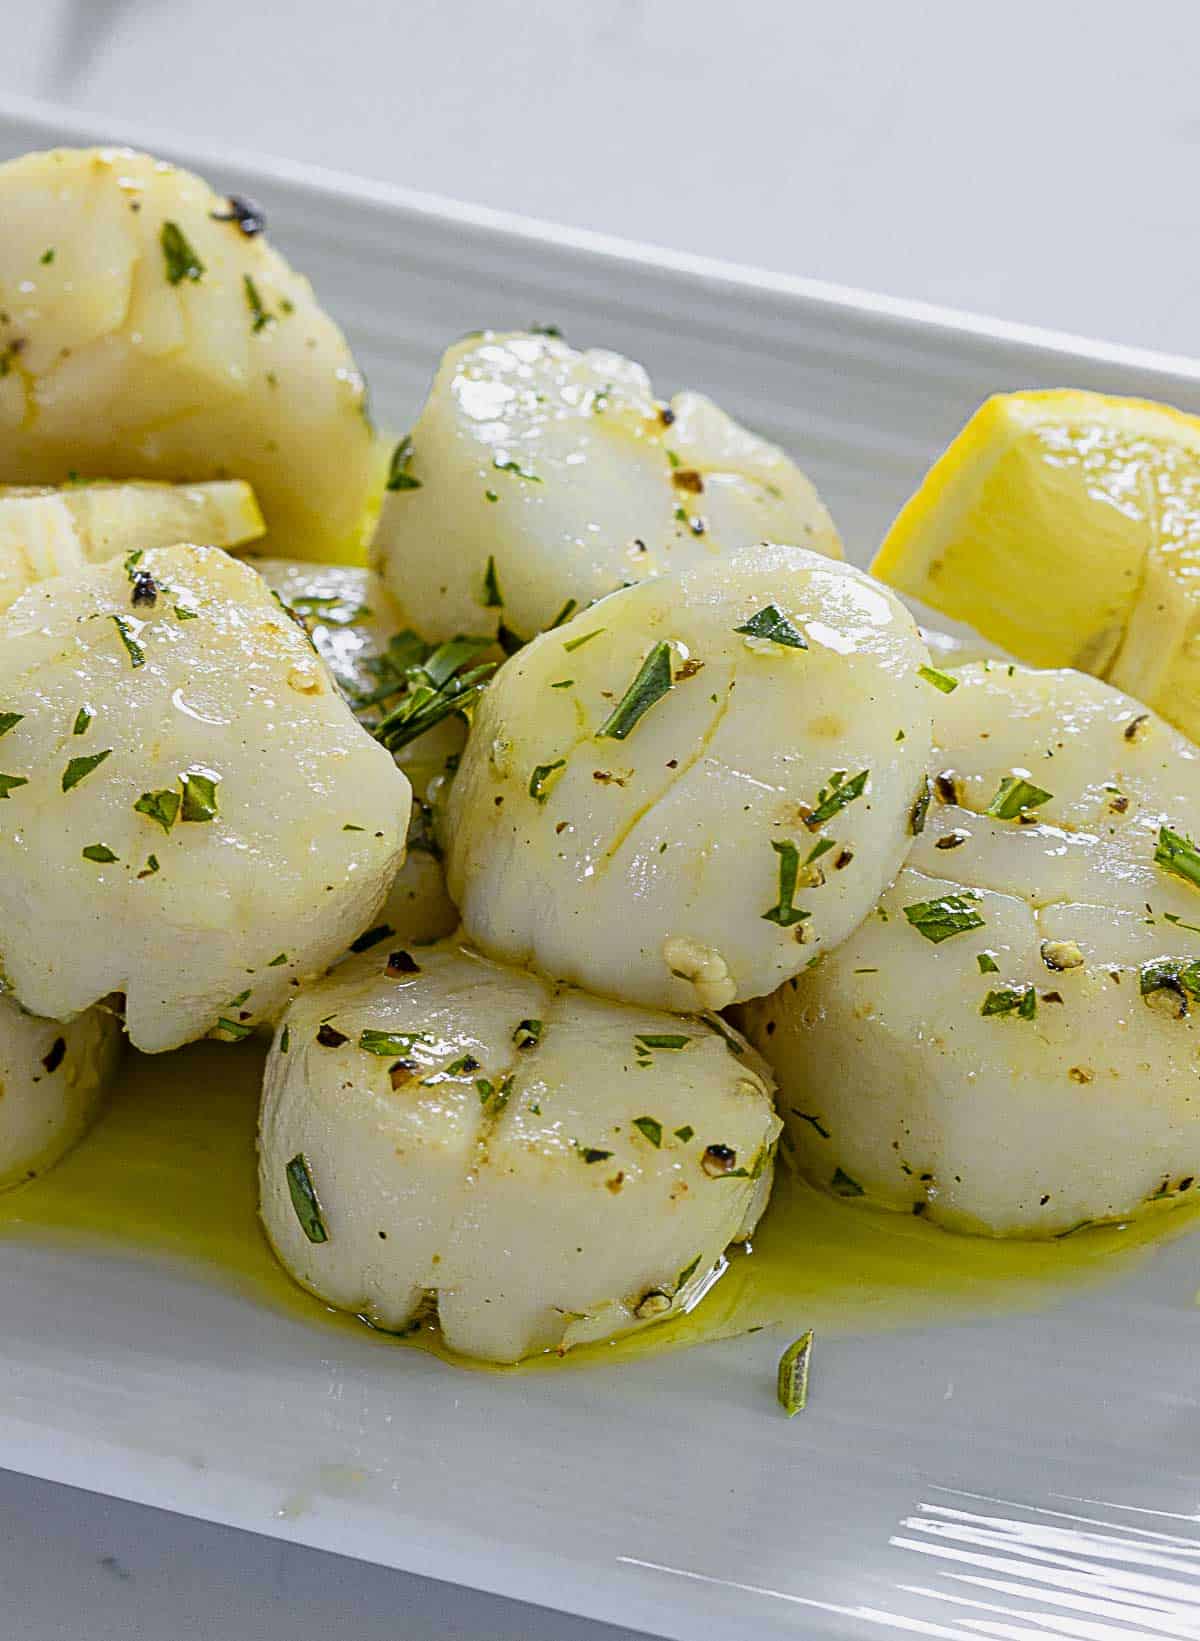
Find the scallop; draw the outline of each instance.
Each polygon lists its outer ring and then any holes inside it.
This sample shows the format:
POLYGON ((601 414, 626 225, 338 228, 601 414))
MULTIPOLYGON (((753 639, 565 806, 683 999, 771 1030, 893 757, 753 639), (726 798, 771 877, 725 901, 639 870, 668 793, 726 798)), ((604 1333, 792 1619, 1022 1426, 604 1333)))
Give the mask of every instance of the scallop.
POLYGON ((310 286, 265 242, 259 214, 187 172, 127 149, 60 150, 31 154, 0 167, 0 481, 56 485, 75 472, 102 478, 205 480, 235 476, 253 484, 274 544, 296 556, 360 558, 376 522, 384 475, 380 452, 367 417, 365 385, 341 333, 317 303, 310 286))
POLYGON ((446 1344, 463 1355, 501 1362, 617 1335, 690 1308, 719 1275, 728 1243, 747 1237, 767 1201, 776 1133, 770 1081, 758 1057, 721 1019, 681 1018, 607 1002, 496 963, 451 940, 430 948, 365 953, 293 1000, 276 1035, 265 1078, 259 1145, 261 1212, 277 1256, 300 1284, 330 1304, 393 1332, 409 1328, 435 1304, 446 1344))
POLYGON ((656 399, 642 366, 608 350, 575 351, 555 335, 482 333, 448 349, 416 426, 397 450, 374 551, 378 565, 414 627, 430 638, 496 631, 526 639, 613 589, 660 573, 719 561, 731 550, 765 539, 792 541, 838 558, 838 534, 811 483, 783 452, 743 427, 699 393, 680 393, 667 405, 656 399))
POLYGON ((273 1017, 302 978, 321 971, 371 922, 401 862, 410 806, 410 786, 389 755, 354 720, 318 656, 254 571, 216 548, 159 548, 33 587, 0 620, 0 959, 15 996, 37 1014, 69 1021, 110 993, 125 992, 129 1036, 148 1052, 171 1048, 215 1029, 234 1039, 273 1017))
POLYGON ((1200 857, 1188 833, 1200 811, 1200 751, 1135 700, 1088 676, 985 663, 965 667, 937 709, 932 805, 902 874, 854 936, 811 971, 743 1011, 744 1026, 776 1070, 789 1140, 804 1172, 814 1183, 963 1228, 999 1235, 1052 1236, 1188 1194, 1200 1170, 1200 857))
POLYGON ((30 1015, 10 997, 0 995, 0 1191, 22 1184, 47 1171, 84 1133, 97 1112, 113 1080, 121 1052, 120 1016, 108 1005, 88 1009, 70 1023, 62 1024, 30 1015))
POLYGON ((629 587, 530 644, 500 670, 480 705, 446 805, 447 879, 470 938, 489 954, 627 1001, 686 1012, 765 994, 850 934, 895 874, 911 841, 910 823, 929 753, 934 690, 920 674, 927 656, 910 616, 893 596, 861 572, 803 549, 772 545, 629 587))
MULTIPOLYGON (((272 558, 249 559, 268 584, 302 620, 351 707, 364 725, 377 725, 395 685, 400 685, 399 661, 413 635, 404 629, 401 613, 381 577, 361 567, 272 558)), ((448 895, 428 794, 429 785, 460 755, 467 729, 461 717, 450 716, 400 750, 396 760, 413 786, 413 803, 405 858, 381 910, 377 929, 402 942, 427 943, 454 932, 460 919, 448 895)))

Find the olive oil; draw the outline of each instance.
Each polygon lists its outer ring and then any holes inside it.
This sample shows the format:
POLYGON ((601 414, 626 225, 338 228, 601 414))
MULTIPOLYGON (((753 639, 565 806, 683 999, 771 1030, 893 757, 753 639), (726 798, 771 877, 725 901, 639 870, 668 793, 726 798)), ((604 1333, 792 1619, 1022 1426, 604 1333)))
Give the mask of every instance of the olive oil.
MULTIPOLYGON (((261 1302, 318 1326, 351 1329, 389 1349, 398 1343, 423 1349, 463 1366, 480 1367, 446 1351, 432 1323, 398 1339, 333 1311, 297 1287, 274 1259, 257 1220, 255 1132, 263 1058, 262 1045, 206 1042, 164 1057, 129 1054, 116 1094, 91 1133, 50 1173, 0 1197, 0 1238, 96 1245, 179 1261, 261 1302)), ((1196 1215, 1191 1209, 1152 1210, 1126 1226, 1098 1226, 1055 1241, 1027 1242, 954 1235, 914 1218, 824 1196, 780 1168, 772 1203, 749 1252, 732 1251, 726 1272, 691 1313, 616 1341, 523 1365, 549 1368, 606 1363, 772 1327, 846 1331, 922 1322, 950 1311, 1050 1303, 1067 1281, 1100 1280, 1163 1237, 1189 1228, 1196 1215)))

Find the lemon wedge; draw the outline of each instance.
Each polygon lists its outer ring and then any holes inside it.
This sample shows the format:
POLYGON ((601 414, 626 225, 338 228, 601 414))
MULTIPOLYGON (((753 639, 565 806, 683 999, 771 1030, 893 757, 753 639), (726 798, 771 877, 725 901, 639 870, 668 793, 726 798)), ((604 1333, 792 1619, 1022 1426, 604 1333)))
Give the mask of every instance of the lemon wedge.
POLYGON ((878 579, 971 626, 1019 659, 1041 667, 1069 666, 1095 674, 1145 701, 1194 739, 1200 739, 1200 419, 1155 403, 1070 390, 1000 394, 986 401, 934 466, 894 522, 871 568, 878 579))
POLYGON ((33 582, 76 572, 84 566, 136 550, 185 543, 235 548, 264 535, 265 525, 251 486, 239 480, 220 480, 180 485, 152 482, 99 482, 55 488, 0 486, 0 610, 7 609, 33 582))

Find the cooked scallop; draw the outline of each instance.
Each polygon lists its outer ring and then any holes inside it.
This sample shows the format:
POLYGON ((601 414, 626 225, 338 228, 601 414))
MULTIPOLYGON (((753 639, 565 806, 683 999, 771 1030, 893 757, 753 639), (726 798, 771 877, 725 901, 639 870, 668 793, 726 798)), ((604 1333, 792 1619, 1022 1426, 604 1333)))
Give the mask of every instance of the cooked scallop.
POLYGON ((0 1191, 19 1185, 47 1171, 83 1134, 96 1113, 110 1085, 120 1057, 121 1037, 119 1017, 110 1007, 90 1008, 66 1025, 29 1015, 10 996, 0 998, 0 1191))
POLYGON ((891 594, 857 570, 802 549, 774 545, 625 589, 527 646, 501 669, 480 705, 446 808, 447 879, 469 936, 492 955, 627 1001, 688 1012, 764 994, 850 934, 897 870, 911 841, 910 819, 924 779, 936 691, 919 673, 928 658, 911 617, 891 594))
POLYGON ((462 1354, 502 1362, 619 1334, 691 1307, 719 1274, 727 1244, 747 1237, 767 1201, 778 1121, 771 1106, 770 1082, 757 1055, 720 1019, 680 1018, 599 1000, 487 960, 454 941, 423 950, 392 949, 364 954, 296 997, 283 1018, 268 1062, 260 1129, 260 1185, 263 1222, 278 1256, 297 1281, 328 1303, 390 1330, 404 1330, 435 1301, 445 1341, 462 1354))
POLYGON ((59 487, 0 486, 0 610, 6 609, 35 581, 75 573, 83 566, 136 550, 187 542, 232 548, 259 537, 265 528, 251 488, 238 480, 186 485, 155 483, 80 483, 59 487))
POLYGON ((364 384, 341 332, 319 307, 310 286, 264 241, 261 218, 242 200, 225 198, 185 171, 128 150, 62 150, 25 156, 0 168, 0 480, 28 484, 62 484, 72 472, 99 478, 202 480, 235 476, 253 484, 274 543, 293 555, 335 559, 359 556, 373 528, 384 474, 367 416, 364 384))
POLYGON ((575 351, 553 335, 482 333, 448 349, 412 435, 397 448, 375 548, 376 559, 412 626, 431 639, 503 629, 527 639, 568 613, 631 581, 720 560, 732 550, 765 539, 792 541, 838 558, 839 538, 813 486, 785 454, 738 424, 704 396, 682 392, 667 405, 656 399, 642 367, 608 350, 575 351))
POLYGON ((318 656, 254 571, 217 549, 184 546, 153 550, 32 587, 0 620, 0 962, 18 1000, 38 1014, 68 1021, 113 991, 126 993, 128 1035, 148 1052, 174 1047, 214 1029, 236 1038, 275 1014, 301 978, 321 971, 371 922, 402 859, 411 789, 391 758, 354 720, 318 656))
POLYGON ((932 806, 900 878, 853 937, 809 972, 744 1011, 745 1028, 775 1069, 791 1143, 806 1175, 818 1185, 996 1235, 1056 1235, 1089 1221, 1130 1216, 1148 1202, 1188 1193, 1200 1171, 1200 855, 1190 840, 1200 808, 1200 750, 1137 702, 1099 681, 1073 672, 978 664, 958 672, 958 688, 938 700, 932 806))
MULTIPOLYGON (((366 568, 273 558, 249 559, 268 584, 302 620, 355 714, 368 726, 376 725, 402 680, 398 660, 411 634, 404 630, 402 616, 381 577, 366 568)), ((413 803, 405 858, 379 915, 378 927, 402 942, 427 943, 454 932, 459 916, 449 897, 427 796, 429 785, 458 756, 466 737, 466 724, 460 717, 450 716, 404 747, 396 757, 413 788, 413 803)))

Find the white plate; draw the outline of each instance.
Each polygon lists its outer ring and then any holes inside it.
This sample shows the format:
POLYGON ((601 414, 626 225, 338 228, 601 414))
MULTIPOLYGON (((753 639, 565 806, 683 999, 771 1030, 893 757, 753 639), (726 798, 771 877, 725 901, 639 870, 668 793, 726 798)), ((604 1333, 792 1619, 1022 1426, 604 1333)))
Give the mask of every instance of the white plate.
MULTIPOLYGON (((1098 1286, 1020 1305, 871 1333, 858 1327, 820 1339, 809 1410, 788 1423, 772 1401, 779 1336, 770 1332, 607 1370, 501 1377, 475 1376, 257 1307, 201 1273, 115 1254, 6 1243, 0 1265, 0 1461, 14 1469, 690 1641, 862 1633, 879 1625, 941 1636, 1196 1635, 1200 1610, 1200 1445, 1195 1374, 1200 1242, 1187 1235, 1098 1286)), ((575 338, 607 342, 647 362, 662 387, 700 386, 795 452, 818 482, 859 560, 935 452, 987 392, 1024 385, 1068 384, 1159 397, 1200 410, 1200 367, 635 248, 289 167, 178 152, 170 142, 12 105, 0 115, 0 158, 59 141, 139 140, 266 204, 274 233, 349 330, 385 420, 404 425, 446 339, 476 326, 558 322, 575 338)))

